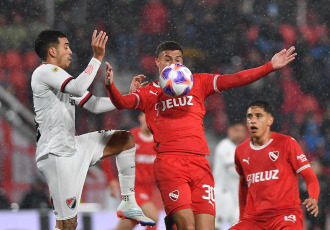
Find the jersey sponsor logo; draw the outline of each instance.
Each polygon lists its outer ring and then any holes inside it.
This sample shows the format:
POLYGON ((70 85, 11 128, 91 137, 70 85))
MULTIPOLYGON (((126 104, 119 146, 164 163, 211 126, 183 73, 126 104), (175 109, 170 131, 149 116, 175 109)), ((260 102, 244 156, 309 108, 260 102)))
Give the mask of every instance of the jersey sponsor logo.
POLYGON ((170 199, 174 201, 177 201, 179 197, 179 192, 180 191, 177 190, 173 191, 170 193, 169 194, 170 199))
POLYGON ((151 90, 149 90, 149 92, 157 96, 158 94, 158 92, 156 92, 158 91, 154 92, 151 90))
POLYGON ((59 71, 59 68, 58 67, 54 67, 53 69, 52 67, 52 71, 55 73, 59 71))
POLYGON ((299 155, 301 156, 297 156, 297 160, 301 160, 299 161, 303 162, 307 161, 307 159, 305 155, 303 154, 299 155))
POLYGON ((171 98, 164 101, 159 102, 155 104, 155 109, 157 112, 157 116, 160 111, 165 111, 166 109, 170 109, 174 107, 187 106, 191 106, 193 105, 192 98, 193 100, 193 96, 185 96, 183 97, 175 98, 171 98))
POLYGON ((290 216, 285 216, 284 219, 286 221, 290 221, 294 223, 296 222, 296 216, 294 215, 288 215, 290 216))
POLYGON ((202 187, 204 188, 207 195, 206 196, 202 196, 203 199, 208 200, 208 201, 212 206, 214 210, 215 207, 215 200, 214 191, 214 187, 210 186, 211 185, 204 184, 202 187))
POLYGON ((249 163, 250 157, 247 159, 243 159, 242 161, 247 163, 248 165, 249 163))
POLYGON ((272 161, 276 161, 278 159, 279 155, 279 151, 272 151, 274 152, 269 152, 269 156, 272 161))
POLYGON ((69 208, 71 209, 75 209, 76 205, 76 197, 74 197, 66 199, 66 203, 69 208))
POLYGON ((154 161, 156 157, 155 155, 140 154, 136 154, 136 162, 138 163, 153 164, 154 161))
POLYGON ((88 75, 92 75, 91 74, 93 71, 93 65, 89 64, 91 65, 88 65, 84 72, 88 74, 88 75))
POLYGON ((279 179, 278 175, 279 171, 280 170, 274 169, 276 170, 272 170, 261 172, 259 172, 247 175, 246 180, 248 183, 248 188, 252 184, 264 181, 275 180, 279 179))

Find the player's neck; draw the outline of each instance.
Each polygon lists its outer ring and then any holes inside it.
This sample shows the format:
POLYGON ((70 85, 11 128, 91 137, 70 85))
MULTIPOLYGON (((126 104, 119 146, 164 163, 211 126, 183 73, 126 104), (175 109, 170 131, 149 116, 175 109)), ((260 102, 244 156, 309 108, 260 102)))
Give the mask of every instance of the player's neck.
POLYGON ((271 132, 268 132, 263 135, 258 137, 257 136, 253 136, 252 138, 252 142, 254 146, 262 146, 268 143, 271 138, 271 132))

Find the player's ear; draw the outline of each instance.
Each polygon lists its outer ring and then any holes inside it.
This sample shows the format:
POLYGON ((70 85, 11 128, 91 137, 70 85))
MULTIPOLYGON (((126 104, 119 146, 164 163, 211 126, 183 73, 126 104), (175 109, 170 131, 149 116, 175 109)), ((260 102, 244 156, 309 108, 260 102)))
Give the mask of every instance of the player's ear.
POLYGON ((157 66, 158 68, 160 64, 160 61, 157 59, 159 58, 155 58, 155 63, 157 66))
POLYGON ((274 117, 270 115, 269 114, 268 121, 268 125, 271 126, 272 125, 274 121, 274 117))
POLYGON ((49 56, 53 58, 57 55, 56 54, 57 51, 55 47, 50 47, 48 51, 48 54, 51 55, 49 56))

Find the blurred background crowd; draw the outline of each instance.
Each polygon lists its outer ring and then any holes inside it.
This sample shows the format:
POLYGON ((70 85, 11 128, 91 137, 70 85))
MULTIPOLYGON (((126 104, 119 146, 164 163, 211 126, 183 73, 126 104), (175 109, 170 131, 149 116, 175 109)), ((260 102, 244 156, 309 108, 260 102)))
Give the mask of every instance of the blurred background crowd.
MULTIPOLYGON (((205 131, 210 144, 211 156, 216 143, 226 136, 226 129, 229 124, 238 121, 244 121, 247 104, 253 99, 265 99, 275 107, 275 123, 272 130, 295 137, 310 160, 319 162, 321 169, 319 173, 328 184, 330 169, 330 98, 329 94, 330 82, 330 0, 276 0, 272 1, 258 0, 100 0, 1 0, 0 5, 0 85, 9 93, 13 95, 29 110, 33 111, 30 83, 31 73, 41 62, 34 52, 34 40, 41 30, 51 28, 60 30, 68 36, 73 54, 73 62, 68 73, 77 76, 87 65, 92 55, 91 36, 94 29, 106 31, 109 36, 106 58, 113 65, 117 84, 123 93, 128 92, 131 80, 136 75, 142 73, 148 77, 148 81, 157 80, 158 70, 154 63, 154 51, 159 43, 166 40, 175 40, 184 47, 184 64, 194 72, 206 72, 220 74, 231 74, 245 69, 257 67, 269 61, 273 55, 283 49, 295 45, 298 56, 290 65, 250 85, 211 96, 206 102, 205 131)), ((102 129, 129 129, 138 125, 135 111, 114 111, 106 114, 96 115, 77 109, 77 134, 102 129)), ((104 65, 90 89, 96 96, 107 96, 103 85, 104 65)), ((6 146, 6 139, 3 131, 2 137, 1 166, 5 169, 5 153, 10 147, 6 146)), ((10 126, 2 125, 4 131, 9 132, 10 126)), ((4 181, 7 175, 1 175, 0 180, 4 181)), ((28 151, 33 153, 33 147, 29 147, 28 151)), ((325 194, 329 196, 329 186, 325 194)))

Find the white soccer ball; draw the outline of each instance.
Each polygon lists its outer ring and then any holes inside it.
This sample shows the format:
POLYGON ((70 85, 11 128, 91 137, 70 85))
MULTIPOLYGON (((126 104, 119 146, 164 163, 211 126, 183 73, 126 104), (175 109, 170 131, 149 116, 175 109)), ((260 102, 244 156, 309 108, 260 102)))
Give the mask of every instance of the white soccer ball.
POLYGON ((186 66, 179 64, 172 64, 164 68, 160 75, 159 79, 159 83, 162 90, 167 96, 172 97, 176 97, 183 96, 189 93, 193 86, 193 76, 191 72, 186 66))

